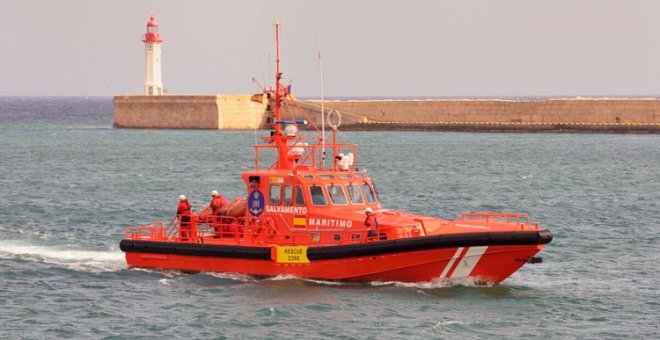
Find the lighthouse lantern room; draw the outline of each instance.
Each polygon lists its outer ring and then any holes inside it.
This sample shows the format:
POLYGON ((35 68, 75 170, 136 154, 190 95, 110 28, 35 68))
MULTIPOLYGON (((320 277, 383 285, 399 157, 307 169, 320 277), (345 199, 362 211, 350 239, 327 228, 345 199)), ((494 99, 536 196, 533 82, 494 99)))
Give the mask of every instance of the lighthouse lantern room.
POLYGON ((145 44, 145 74, 144 95, 163 95, 163 85, 161 77, 161 42, 163 41, 159 31, 159 25, 156 21, 155 16, 151 15, 150 19, 147 24, 147 31, 142 40, 145 44))

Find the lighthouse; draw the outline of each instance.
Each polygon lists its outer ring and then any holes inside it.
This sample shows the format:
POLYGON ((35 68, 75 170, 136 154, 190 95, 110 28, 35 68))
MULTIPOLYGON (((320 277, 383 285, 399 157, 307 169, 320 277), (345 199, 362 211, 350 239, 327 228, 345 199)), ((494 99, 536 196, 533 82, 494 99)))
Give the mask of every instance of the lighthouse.
POLYGON ((144 95, 163 95, 163 85, 161 77, 161 42, 163 41, 159 31, 159 25, 156 21, 154 15, 151 15, 150 19, 147 24, 147 31, 142 41, 145 43, 145 74, 144 95))

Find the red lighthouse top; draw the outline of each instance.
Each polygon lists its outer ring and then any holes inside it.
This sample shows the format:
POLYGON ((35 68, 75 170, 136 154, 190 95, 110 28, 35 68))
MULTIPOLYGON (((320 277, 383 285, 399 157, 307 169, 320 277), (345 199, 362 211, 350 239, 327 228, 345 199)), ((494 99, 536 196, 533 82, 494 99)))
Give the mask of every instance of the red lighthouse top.
POLYGON ((151 15, 150 19, 147 24, 147 31, 142 41, 146 43, 159 43, 163 41, 161 36, 159 32, 159 24, 157 23, 154 15, 151 15))

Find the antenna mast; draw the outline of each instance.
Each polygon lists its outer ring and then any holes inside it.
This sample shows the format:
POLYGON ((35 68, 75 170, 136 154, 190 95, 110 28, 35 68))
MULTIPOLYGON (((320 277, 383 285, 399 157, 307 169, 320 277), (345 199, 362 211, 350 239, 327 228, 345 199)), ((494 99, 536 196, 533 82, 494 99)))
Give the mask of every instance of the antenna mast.
MULTIPOLYGON (((279 32, 280 24, 277 20, 274 25, 275 26, 276 42, 276 73, 275 96, 275 122, 281 120, 281 102, 283 98, 282 90, 280 82, 282 74, 281 75, 280 68, 279 43, 279 32)), ((281 135, 281 124, 275 124, 275 131, 277 136, 281 135)))
POLYGON ((322 152, 320 160, 320 168, 323 168, 326 154, 325 147, 325 123, 324 100, 324 91, 323 72, 322 59, 321 48, 320 21, 318 7, 318 3, 315 8, 317 31, 318 58, 319 64, 320 86, 321 112, 321 129, 322 131, 321 136, 322 152))
POLYGON ((320 48, 319 47, 318 55, 319 63, 319 67, 321 91, 321 114, 322 136, 322 152, 320 164, 322 169, 324 165, 325 155, 326 154, 325 149, 325 126, 324 103, 324 91, 322 65, 322 61, 320 48))

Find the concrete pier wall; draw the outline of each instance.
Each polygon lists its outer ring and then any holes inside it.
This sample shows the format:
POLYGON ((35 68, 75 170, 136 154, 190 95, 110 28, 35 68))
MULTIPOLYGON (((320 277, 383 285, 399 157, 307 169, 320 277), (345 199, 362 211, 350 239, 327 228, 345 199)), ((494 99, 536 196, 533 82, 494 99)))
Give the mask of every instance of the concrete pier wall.
MULTIPOLYGON (((571 98, 565 99, 531 100, 463 99, 393 100, 334 100, 325 102, 326 112, 333 109, 342 113, 342 129, 367 130, 443 130, 466 131, 571 131, 618 132, 660 132, 660 100, 653 98, 571 98)), ((268 107, 274 107, 263 94, 251 95, 206 95, 116 96, 113 101, 115 109, 113 125, 119 128, 227 129, 236 130, 261 128, 268 129, 268 107)), ((298 104, 313 121, 320 122, 320 100, 302 100, 298 104)))
POLYGON ((217 96, 218 118, 218 123, 219 129, 243 130, 248 129, 259 129, 264 125, 266 108, 268 101, 265 95, 260 94, 254 95, 227 95, 217 96))
POLYGON ((236 130, 260 128, 263 124, 264 116, 267 100, 263 94, 256 95, 174 95, 152 96, 114 96, 113 101, 114 109, 113 126, 119 128, 151 128, 174 129, 223 129, 236 130))
MULTIPOLYGON (((403 100, 362 100, 326 101, 324 106, 341 111, 346 121, 398 122, 496 122, 555 123, 656 123, 660 122, 660 99, 621 99, 593 98, 579 99, 516 100, 481 99, 403 100)), ((320 106, 319 101, 305 101, 311 105, 320 106)))
MULTIPOLYGON (((569 99, 525 100, 473 99, 384 100, 338 100, 325 102, 326 111, 334 109, 342 113, 342 130, 425 130, 448 131, 521 132, 581 132, 650 133, 660 133, 660 100, 653 98, 574 98, 569 99)), ((320 101, 308 100, 301 105, 311 117, 320 117, 320 101)))

